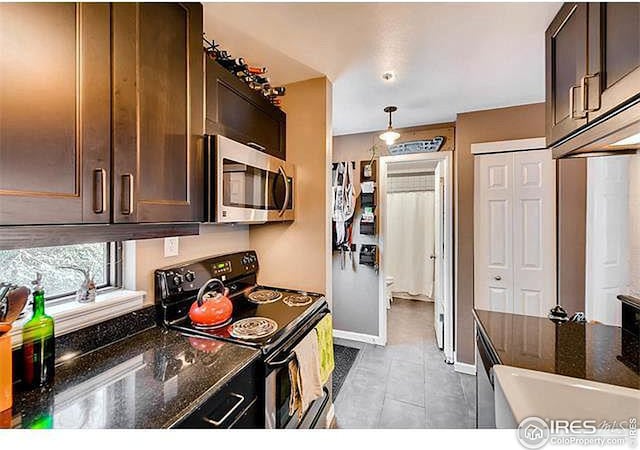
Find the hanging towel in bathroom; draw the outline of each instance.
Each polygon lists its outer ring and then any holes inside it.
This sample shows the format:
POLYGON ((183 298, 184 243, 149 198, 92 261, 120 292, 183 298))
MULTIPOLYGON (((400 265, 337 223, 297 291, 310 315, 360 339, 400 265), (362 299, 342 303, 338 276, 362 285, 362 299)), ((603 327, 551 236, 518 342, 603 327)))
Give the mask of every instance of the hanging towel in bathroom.
POLYGON ((300 419, 311 403, 322 395, 322 385, 320 377, 320 358, 318 344, 317 333, 310 332, 294 348, 295 358, 289 362, 290 393, 289 412, 292 416, 297 413, 300 419))
POLYGON ((332 316, 327 313, 315 327, 317 334, 319 352, 320 380, 323 386, 328 380, 335 367, 333 347, 332 328, 332 316))
POLYGON ((335 223, 336 233, 336 246, 340 246, 346 242, 348 235, 347 229, 349 225, 348 223, 352 218, 355 210, 356 200, 355 189, 353 183, 353 170, 351 162, 342 162, 337 164, 332 185, 332 218, 335 223))

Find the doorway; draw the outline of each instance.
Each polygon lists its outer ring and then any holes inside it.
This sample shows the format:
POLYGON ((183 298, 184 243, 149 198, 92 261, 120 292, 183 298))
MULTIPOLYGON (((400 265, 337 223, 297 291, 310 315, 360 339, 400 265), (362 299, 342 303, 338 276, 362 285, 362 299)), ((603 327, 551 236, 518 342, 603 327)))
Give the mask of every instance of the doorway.
POLYGON ((388 156, 380 158, 380 203, 379 207, 381 223, 379 241, 380 260, 379 295, 380 341, 386 344, 388 332, 388 309, 390 305, 389 290, 401 296, 420 301, 426 297, 433 301, 433 325, 438 347, 443 351, 445 360, 452 364, 454 359, 453 345, 454 331, 453 289, 452 174, 452 154, 448 151, 434 153, 388 156))

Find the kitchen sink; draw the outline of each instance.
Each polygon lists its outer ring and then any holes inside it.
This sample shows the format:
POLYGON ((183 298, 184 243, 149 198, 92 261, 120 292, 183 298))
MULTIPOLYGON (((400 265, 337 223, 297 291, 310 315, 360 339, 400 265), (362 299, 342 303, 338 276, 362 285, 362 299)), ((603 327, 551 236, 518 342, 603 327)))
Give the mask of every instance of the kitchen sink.
POLYGON ((604 423, 627 423, 631 417, 640 417, 640 390, 617 386, 548 373, 500 365, 493 365, 494 376, 496 428, 516 428, 521 421, 528 417, 534 416, 547 420, 595 420, 598 426, 604 423))

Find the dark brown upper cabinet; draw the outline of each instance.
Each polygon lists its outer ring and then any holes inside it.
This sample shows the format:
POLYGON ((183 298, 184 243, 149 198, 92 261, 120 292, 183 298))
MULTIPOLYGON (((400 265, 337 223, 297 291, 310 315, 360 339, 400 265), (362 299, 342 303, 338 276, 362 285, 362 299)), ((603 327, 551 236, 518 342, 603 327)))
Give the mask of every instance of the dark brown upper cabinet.
POLYGON ((188 222, 202 220, 203 202, 202 196, 203 156, 203 90, 202 5, 198 3, 116 3, 112 5, 113 55, 113 218, 114 222, 188 222))
POLYGON ((586 125, 640 96, 640 2, 624 3, 565 3, 546 31, 546 129, 547 145, 556 144, 575 133, 586 125))
POLYGON ((110 178, 111 174, 110 111, 110 4, 38 3, 1 3, 0 11, 0 225, 105 223, 110 221, 110 178))
POLYGON ((214 60, 206 57, 206 133, 212 135, 220 134, 233 140, 243 143, 280 159, 286 160, 286 114, 280 109, 272 104, 263 96, 252 89, 228 71, 214 60))
POLYGON ((628 3, 589 3, 589 73, 582 81, 587 94, 582 108, 588 112, 589 122, 625 103, 640 93, 640 2, 630 2, 628 3))
POLYGON ((587 123, 586 115, 580 107, 581 95, 580 82, 587 72, 587 41, 588 13, 586 4, 580 3, 568 3, 563 5, 558 13, 546 31, 546 128, 547 144, 557 141, 587 123))

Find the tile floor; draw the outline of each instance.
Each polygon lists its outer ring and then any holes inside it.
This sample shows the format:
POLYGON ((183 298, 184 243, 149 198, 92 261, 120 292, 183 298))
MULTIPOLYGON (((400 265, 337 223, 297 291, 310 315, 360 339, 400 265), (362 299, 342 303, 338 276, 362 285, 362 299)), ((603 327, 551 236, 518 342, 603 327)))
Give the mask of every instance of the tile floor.
POLYGON ((358 356, 338 396, 334 401, 337 428, 475 428, 475 377, 455 372, 452 365, 446 364, 442 353, 437 347, 433 325, 433 303, 396 299, 388 315, 388 344, 384 347, 338 339, 336 343, 361 348, 358 356))

